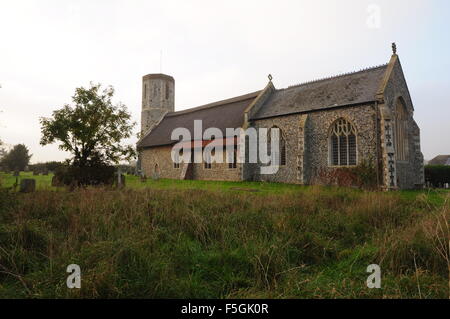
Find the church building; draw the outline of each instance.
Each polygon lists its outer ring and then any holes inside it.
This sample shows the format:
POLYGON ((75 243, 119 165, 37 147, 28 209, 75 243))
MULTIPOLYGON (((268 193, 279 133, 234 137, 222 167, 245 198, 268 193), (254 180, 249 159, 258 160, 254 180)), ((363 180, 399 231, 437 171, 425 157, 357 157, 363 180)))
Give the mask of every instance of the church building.
MULTIPOLYGON (((175 81, 171 76, 160 74, 150 74, 143 77, 142 95, 141 138, 137 144, 141 173, 149 177, 154 176, 171 179, 218 180, 229 181, 265 181, 306 185, 321 184, 323 176, 332 174, 341 168, 357 167, 363 163, 372 163, 376 173, 378 186, 384 190, 421 188, 424 183, 423 157, 420 144, 420 130, 414 119, 414 108, 396 48, 393 43, 393 54, 388 64, 279 89, 275 88, 269 75, 269 82, 262 90, 178 112, 174 110, 175 81), (172 159, 172 150, 179 140, 172 140, 172 132, 177 128, 185 128, 194 135, 194 121, 202 120, 202 129, 217 128, 224 134, 221 141, 227 148, 223 155, 231 161, 207 163, 187 161, 179 163, 172 159), (249 162, 243 151, 249 147, 249 140, 240 136, 227 136, 227 128, 256 129, 254 130, 278 128, 280 139, 277 155, 279 168, 274 174, 262 174, 260 168, 265 164, 249 162)), ((204 148, 212 143, 217 143, 217 139, 201 139, 196 141, 188 141, 191 148, 204 148)))

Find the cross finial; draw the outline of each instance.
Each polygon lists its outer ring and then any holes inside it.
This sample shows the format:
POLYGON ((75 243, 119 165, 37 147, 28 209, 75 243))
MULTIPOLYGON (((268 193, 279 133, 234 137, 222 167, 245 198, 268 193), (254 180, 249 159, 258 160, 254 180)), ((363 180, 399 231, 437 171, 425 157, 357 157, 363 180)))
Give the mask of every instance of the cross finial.
POLYGON ((395 42, 393 42, 392 45, 392 50, 394 55, 398 54, 397 53, 397 47, 395 42))
POLYGON ((269 74, 268 77, 269 81, 272 81, 273 78, 271 74, 269 74))

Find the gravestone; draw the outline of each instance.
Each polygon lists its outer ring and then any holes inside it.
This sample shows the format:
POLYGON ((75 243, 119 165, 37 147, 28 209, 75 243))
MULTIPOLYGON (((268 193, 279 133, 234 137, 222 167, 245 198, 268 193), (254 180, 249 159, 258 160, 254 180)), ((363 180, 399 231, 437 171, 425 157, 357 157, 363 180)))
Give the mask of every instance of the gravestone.
POLYGON ((20 187, 19 191, 22 193, 30 193, 35 191, 36 187, 36 181, 33 179, 22 179, 20 183, 20 187))
POLYGON ((125 177, 122 173, 122 171, 120 167, 119 166, 117 172, 115 172, 115 178, 114 185, 118 188, 123 188, 125 185, 125 177))
POLYGON ((33 176, 38 176, 39 174, 40 173, 36 170, 33 170, 33 176))
POLYGON ((49 173, 48 170, 44 170, 43 173, 44 176, 48 176, 49 173))
POLYGON ((142 183, 146 183, 147 182, 147 178, 146 175, 142 175, 140 179, 142 183))
POLYGON ((116 187, 120 188, 124 188, 126 184, 125 179, 125 175, 120 173, 121 174, 116 174, 116 179, 115 183, 116 187))
POLYGON ((152 179, 156 181, 159 180, 160 176, 158 172, 154 172, 152 176, 152 179))

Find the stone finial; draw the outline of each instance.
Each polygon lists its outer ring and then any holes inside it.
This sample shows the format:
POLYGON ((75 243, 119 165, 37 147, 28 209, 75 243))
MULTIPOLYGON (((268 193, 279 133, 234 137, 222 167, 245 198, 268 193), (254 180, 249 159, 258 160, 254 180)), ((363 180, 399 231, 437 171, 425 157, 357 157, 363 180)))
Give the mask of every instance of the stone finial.
POLYGON ((397 47, 395 42, 393 42, 392 45, 392 50, 394 55, 398 54, 397 53, 397 47))
POLYGON ((268 77, 269 81, 271 82, 273 78, 271 74, 269 74, 268 77))

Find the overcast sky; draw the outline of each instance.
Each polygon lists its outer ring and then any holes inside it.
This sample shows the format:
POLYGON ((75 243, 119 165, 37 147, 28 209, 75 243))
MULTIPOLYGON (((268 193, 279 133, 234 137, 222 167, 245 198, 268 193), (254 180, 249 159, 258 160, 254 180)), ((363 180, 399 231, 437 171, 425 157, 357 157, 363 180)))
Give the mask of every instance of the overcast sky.
POLYGON ((70 102, 76 87, 89 85, 90 81, 115 86, 117 101, 125 102, 137 122, 140 116, 141 79, 144 74, 161 72, 174 76, 176 83, 176 111, 261 89, 267 84, 267 74, 272 73, 276 87, 280 88, 310 80, 387 63, 391 54, 391 42, 395 41, 415 107, 415 118, 422 130, 422 149, 426 160, 440 154, 450 154, 450 2, 446 0, 424 1, 399 0, 391 1, 338 0, 251 1, 245 0, 208 1, 58 0, 50 1, 0 0, 0 132, 0 139, 9 144, 25 143, 32 151, 32 162, 66 159, 68 155, 58 150, 56 146, 41 147, 39 117, 50 116, 52 111, 70 102))

